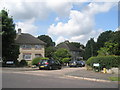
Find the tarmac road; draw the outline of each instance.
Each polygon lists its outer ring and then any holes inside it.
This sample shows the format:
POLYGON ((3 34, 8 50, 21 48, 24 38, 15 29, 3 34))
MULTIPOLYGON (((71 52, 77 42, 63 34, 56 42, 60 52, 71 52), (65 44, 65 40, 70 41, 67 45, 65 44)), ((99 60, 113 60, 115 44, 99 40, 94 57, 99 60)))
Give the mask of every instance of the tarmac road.
POLYGON ((16 73, 12 72, 3 72, 2 75, 2 87, 5 88, 118 88, 118 84, 113 82, 97 82, 93 81, 81 80, 73 78, 70 78, 56 74, 48 75, 48 73, 40 74, 31 74, 33 73, 26 74, 23 72, 16 72, 18 73, 14 72, 16 73))

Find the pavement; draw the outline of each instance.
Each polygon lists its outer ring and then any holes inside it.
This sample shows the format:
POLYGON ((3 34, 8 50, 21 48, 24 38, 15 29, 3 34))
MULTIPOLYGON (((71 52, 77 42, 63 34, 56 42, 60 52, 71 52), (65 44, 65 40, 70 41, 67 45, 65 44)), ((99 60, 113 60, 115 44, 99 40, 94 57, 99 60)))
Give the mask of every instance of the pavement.
MULTIPOLYGON (((67 75, 68 77, 78 78, 78 79, 91 80, 91 81, 99 81, 99 82, 113 82, 113 81, 111 81, 109 80, 109 77, 118 77, 118 74, 108 74, 109 73, 95 72, 95 71, 89 71, 89 70, 87 70, 85 68, 73 72, 66 73, 65 75, 67 75)), ((115 82, 115 81, 114 82, 115 82)))
POLYGON ((86 70, 86 68, 84 67, 80 68, 82 67, 78 68, 74 68, 64 67, 63 69, 59 70, 49 70, 51 71, 47 70, 38 70, 38 68, 2 68, 3 72, 5 70, 9 71, 13 70, 11 71, 15 71, 19 72, 24 71, 24 73, 29 74, 43 75, 41 74, 46 75, 50 75, 54 76, 52 75, 56 76, 60 75, 71 78, 81 79, 93 81, 104 82, 114 82, 112 81, 111 81, 107 78, 110 77, 118 77, 118 74, 109 74, 105 73, 104 75, 104 73, 91 71, 86 70))

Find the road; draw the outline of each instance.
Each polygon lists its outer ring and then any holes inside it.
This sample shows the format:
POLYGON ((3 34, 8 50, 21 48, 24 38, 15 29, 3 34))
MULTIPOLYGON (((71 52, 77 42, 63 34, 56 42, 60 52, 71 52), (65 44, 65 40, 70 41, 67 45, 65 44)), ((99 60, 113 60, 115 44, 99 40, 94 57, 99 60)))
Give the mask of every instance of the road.
MULTIPOLYGON (((5 71, 1 74, 3 75, 2 78, 2 87, 5 88, 117 88, 118 86, 118 84, 113 82, 99 82, 91 81, 83 80, 72 78, 66 77, 62 75, 61 76, 58 70, 54 71, 53 70, 49 71, 43 71, 45 70, 39 72, 43 72, 41 73, 36 73, 40 71, 35 71, 21 72, 9 71, 5 71)), ((65 72, 64 70, 63 72, 65 72)))

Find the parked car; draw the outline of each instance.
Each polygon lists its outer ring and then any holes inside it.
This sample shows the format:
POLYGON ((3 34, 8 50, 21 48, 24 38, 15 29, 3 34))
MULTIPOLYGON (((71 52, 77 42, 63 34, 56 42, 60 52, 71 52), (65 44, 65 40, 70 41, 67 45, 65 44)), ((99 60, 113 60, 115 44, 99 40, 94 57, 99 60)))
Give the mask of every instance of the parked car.
POLYGON ((69 67, 84 67, 85 66, 85 62, 83 61, 73 60, 69 62, 69 67))
POLYGON ((61 69, 62 67, 62 66, 59 61, 55 60, 47 59, 49 60, 40 60, 38 64, 40 70, 41 69, 46 69, 50 70, 55 69, 61 69))

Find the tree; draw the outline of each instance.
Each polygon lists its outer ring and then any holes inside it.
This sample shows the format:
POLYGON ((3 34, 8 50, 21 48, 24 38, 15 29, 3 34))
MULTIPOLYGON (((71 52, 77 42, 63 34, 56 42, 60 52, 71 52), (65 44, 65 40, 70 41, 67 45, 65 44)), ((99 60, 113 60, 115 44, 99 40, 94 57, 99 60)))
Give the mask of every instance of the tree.
POLYGON ((61 61, 65 64, 70 63, 68 62, 72 59, 70 58, 63 58, 61 61))
POLYGON ((45 42, 46 43, 47 43, 46 47, 53 46, 55 46, 55 42, 52 41, 51 37, 50 37, 47 35, 40 35, 42 36, 38 36, 38 40, 39 39, 45 42))
POLYGON ((55 47, 50 46, 46 48, 45 51, 45 57, 47 57, 51 59, 55 57, 53 57, 55 51, 56 51, 55 47))
POLYGON ((113 43, 118 44, 117 49, 115 52, 115 55, 120 55, 120 31, 115 31, 112 37, 111 38, 110 42, 113 43))
POLYGON ((99 49, 101 50, 98 50, 98 55, 120 55, 120 31, 116 31, 111 33, 111 37, 109 37, 109 41, 108 39, 105 43, 104 41, 104 46, 99 49))
POLYGON ((86 45, 85 52, 85 57, 84 55, 85 60, 86 60, 92 56, 96 56, 97 54, 96 48, 96 44, 93 38, 92 38, 89 40, 88 41, 86 45))
POLYGON ((100 50, 101 47, 104 47, 105 42, 109 41, 113 35, 113 32, 111 31, 106 31, 102 33, 101 33, 98 38, 97 41, 97 50, 100 50))
POLYGON ((1 10, 0 15, 1 18, 2 16, 2 25, 0 27, 2 26, 2 57, 3 61, 11 60, 15 60, 13 61, 17 60, 19 52, 19 47, 15 45, 14 46, 14 41, 16 37, 15 24, 13 22, 13 18, 8 16, 8 12, 4 10, 1 10))
POLYGON ((116 52, 119 52, 118 43, 105 42, 105 46, 100 48, 99 52, 98 50, 98 55, 104 56, 109 55, 116 55, 116 52))
POLYGON ((62 59, 65 58, 70 58, 71 56, 68 50, 63 48, 60 48, 55 51, 57 52, 54 52, 54 59, 57 60, 61 61, 62 63, 62 59))
POLYGON ((98 52, 98 56, 105 56, 109 55, 108 50, 109 49, 105 47, 101 47, 100 50, 96 51, 98 52))

